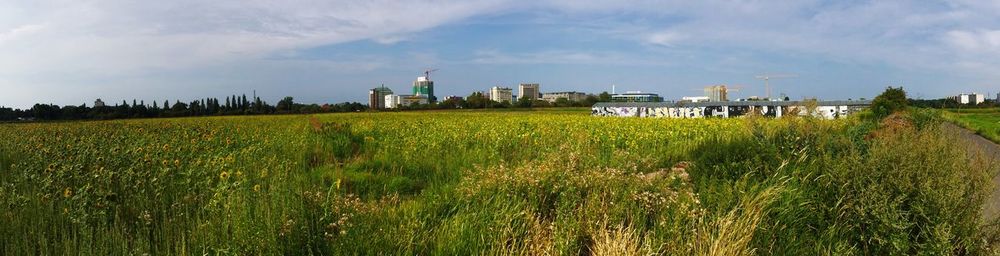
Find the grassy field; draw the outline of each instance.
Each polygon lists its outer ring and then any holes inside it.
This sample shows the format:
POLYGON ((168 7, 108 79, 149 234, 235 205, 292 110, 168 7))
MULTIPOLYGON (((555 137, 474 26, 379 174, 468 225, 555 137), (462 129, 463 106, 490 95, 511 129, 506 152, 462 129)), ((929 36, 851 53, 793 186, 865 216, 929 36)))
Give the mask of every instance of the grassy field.
POLYGON ((964 127, 977 132, 979 134, 995 142, 1000 143, 1000 108, 990 108, 986 109, 953 109, 947 110, 948 114, 943 115, 950 120, 964 127))
POLYGON ((621 255, 626 254, 708 255, 981 254, 991 251, 997 234, 979 210, 992 189, 986 160, 969 155, 938 129, 929 113, 895 116, 885 121, 789 119, 639 119, 591 117, 584 111, 454 111, 164 119, 0 125, 0 255, 111 254, 398 254, 402 255, 561 254, 621 255))

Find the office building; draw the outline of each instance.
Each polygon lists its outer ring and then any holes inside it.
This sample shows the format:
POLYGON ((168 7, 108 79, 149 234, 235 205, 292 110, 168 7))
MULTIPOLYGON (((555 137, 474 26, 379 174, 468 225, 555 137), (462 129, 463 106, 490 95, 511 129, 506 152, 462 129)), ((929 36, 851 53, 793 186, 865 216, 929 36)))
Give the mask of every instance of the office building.
POLYGON ((583 101, 586 99, 587 95, 581 92, 570 91, 568 92, 560 92, 542 93, 542 100, 548 101, 548 102, 552 103, 556 102, 559 98, 564 98, 570 101, 583 101))
POLYGON ((384 84, 379 87, 374 88, 369 90, 369 106, 371 110, 384 109, 386 106, 386 102, 385 100, 387 95, 392 95, 394 91, 384 86, 384 84))
POLYGON ((495 86, 490 89, 490 99, 497 102, 506 102, 511 103, 513 100, 513 94, 511 88, 502 87, 498 86, 495 86))
POLYGON ((518 87, 518 99, 528 99, 535 100, 539 99, 540 95, 540 85, 537 83, 521 83, 518 87))

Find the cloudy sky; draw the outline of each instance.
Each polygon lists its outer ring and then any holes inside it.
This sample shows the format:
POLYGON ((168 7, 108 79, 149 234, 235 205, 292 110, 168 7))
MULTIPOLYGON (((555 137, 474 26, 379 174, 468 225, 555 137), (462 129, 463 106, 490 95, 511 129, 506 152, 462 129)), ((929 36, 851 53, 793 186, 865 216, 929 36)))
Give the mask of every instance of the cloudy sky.
POLYGON ((170 1, 0 0, 0 106, 27 107, 36 102, 60 104, 92 104, 96 97, 112 103, 124 100, 186 100, 256 92, 271 103, 283 96, 294 96, 298 102, 319 103, 366 100, 367 89, 383 83, 398 92, 405 92, 425 67, 441 69, 432 75, 438 96, 463 95, 498 84, 508 86, 521 82, 538 82, 544 91, 575 91, 598 92, 611 89, 653 91, 669 98, 701 94, 697 89, 714 83, 743 86, 734 96, 764 95, 763 81, 753 79, 756 74, 795 74, 795 78, 772 81, 774 91, 794 98, 817 97, 828 99, 872 97, 887 85, 903 85, 913 97, 934 98, 965 91, 997 94, 1000 85, 1000 0, 894 1, 732 1, 710 0, 616 1, 560 0, 319 1, 177 0, 170 1))

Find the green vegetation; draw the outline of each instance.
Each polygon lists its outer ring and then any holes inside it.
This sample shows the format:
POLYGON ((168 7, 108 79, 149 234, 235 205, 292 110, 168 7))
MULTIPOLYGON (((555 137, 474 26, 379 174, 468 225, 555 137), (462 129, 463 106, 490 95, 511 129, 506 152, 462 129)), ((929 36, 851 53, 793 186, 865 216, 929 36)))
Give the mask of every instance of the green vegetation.
POLYGON ((933 111, 913 111, 879 120, 845 119, 830 121, 807 119, 638 119, 589 117, 586 111, 432 111, 424 112, 331 114, 308 116, 223 117, 0 125, 0 224, 0 255, 58 254, 378 254, 427 255, 527 254, 812 255, 990 254, 996 232, 986 226, 980 210, 992 188, 988 162, 972 156, 938 129, 933 111))
POLYGON ((908 104, 905 92, 902 87, 895 88, 893 87, 887 87, 883 93, 875 98, 872 102, 871 110, 876 117, 882 118, 906 108, 908 104))
POLYGON ((949 109, 945 115, 944 115, 947 119, 975 132, 995 142, 1000 143, 1000 108, 984 108, 982 109, 949 109))

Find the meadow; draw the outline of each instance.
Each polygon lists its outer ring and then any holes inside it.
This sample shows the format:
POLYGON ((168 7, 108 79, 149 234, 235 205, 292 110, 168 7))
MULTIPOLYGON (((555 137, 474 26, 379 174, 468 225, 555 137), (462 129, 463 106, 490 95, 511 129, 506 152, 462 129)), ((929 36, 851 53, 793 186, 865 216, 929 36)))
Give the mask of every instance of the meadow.
POLYGON ((0 125, 0 255, 234 254, 337 255, 376 254, 421 255, 639 255, 811 255, 990 254, 998 240, 995 220, 982 217, 982 206, 992 189, 989 159, 967 153, 962 145, 950 142, 954 135, 941 131, 936 112, 919 110, 881 120, 854 118, 828 121, 805 118, 771 119, 653 119, 592 117, 585 111, 448 111, 186 118, 0 125))
POLYGON ((974 131, 982 136, 995 142, 1000 143, 1000 108, 987 108, 983 109, 949 109, 944 116, 950 120, 966 128, 974 131))

